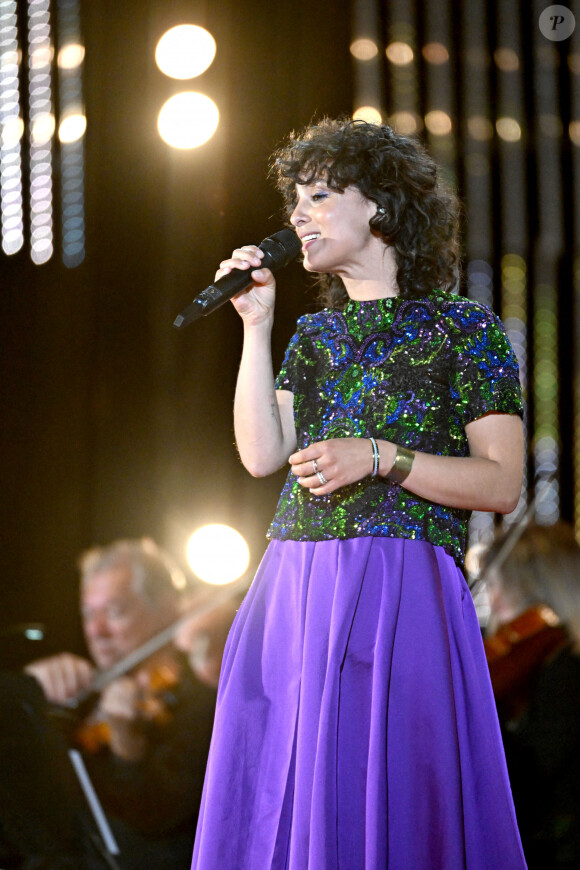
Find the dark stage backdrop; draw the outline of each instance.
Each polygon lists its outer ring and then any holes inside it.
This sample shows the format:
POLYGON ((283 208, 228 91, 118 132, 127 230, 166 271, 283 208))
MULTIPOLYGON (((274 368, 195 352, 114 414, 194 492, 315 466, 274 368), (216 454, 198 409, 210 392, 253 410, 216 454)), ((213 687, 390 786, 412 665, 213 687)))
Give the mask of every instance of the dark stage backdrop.
MULTIPOLYGON (((268 155, 290 129, 304 125, 314 116, 351 112, 349 2, 243 3, 195 3, 146 0, 89 0, 82 5, 85 58, 87 251, 85 261, 75 269, 64 269, 57 252, 49 264, 33 266, 25 249, 13 257, 0 256, 0 451, 2 472, 0 571, 3 603, 0 626, 31 620, 47 623, 47 639, 42 651, 80 646, 75 562, 80 549, 124 536, 152 536, 183 564, 185 539, 201 523, 216 521, 233 524, 249 539, 254 565, 260 556, 283 476, 254 481, 241 467, 234 448, 231 409, 242 332, 234 311, 229 305, 181 334, 171 328, 175 315, 212 279, 217 263, 237 245, 260 240, 283 226, 279 199, 266 177, 268 155), (180 153, 164 145, 156 131, 159 107, 174 91, 191 88, 209 93, 220 106, 221 122, 215 138, 197 150, 180 153), (166 28, 185 21, 207 25, 217 41, 217 56, 209 72, 188 84, 174 82, 157 71, 153 48, 166 28)), ((282 276, 274 347, 277 365, 298 317, 315 298, 299 266, 291 266, 282 276)), ((41 651, 10 639, 0 644, 4 663, 41 651)))

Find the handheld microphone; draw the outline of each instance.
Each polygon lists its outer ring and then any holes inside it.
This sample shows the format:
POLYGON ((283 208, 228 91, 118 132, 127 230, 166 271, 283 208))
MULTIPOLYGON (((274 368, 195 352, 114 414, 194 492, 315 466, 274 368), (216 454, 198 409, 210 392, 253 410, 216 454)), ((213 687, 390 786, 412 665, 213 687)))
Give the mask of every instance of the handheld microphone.
MULTIPOLYGON (((173 324, 175 328, 180 329, 203 316, 208 315, 234 296, 241 292, 252 284, 251 273, 254 269, 245 270, 236 269, 211 284, 196 297, 176 318, 173 324)), ((301 249, 301 241, 293 230, 284 229, 261 241, 259 247, 264 253, 260 266, 255 268, 268 268, 273 271, 287 265, 297 256, 301 249)))

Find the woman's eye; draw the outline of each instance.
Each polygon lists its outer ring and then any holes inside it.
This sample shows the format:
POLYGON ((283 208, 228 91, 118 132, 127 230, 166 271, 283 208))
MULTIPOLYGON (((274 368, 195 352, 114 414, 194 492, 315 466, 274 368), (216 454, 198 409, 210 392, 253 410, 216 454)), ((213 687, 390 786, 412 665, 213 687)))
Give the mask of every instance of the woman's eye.
POLYGON ((312 195, 312 201, 315 202, 321 201, 327 197, 327 193, 321 192, 319 192, 312 195))

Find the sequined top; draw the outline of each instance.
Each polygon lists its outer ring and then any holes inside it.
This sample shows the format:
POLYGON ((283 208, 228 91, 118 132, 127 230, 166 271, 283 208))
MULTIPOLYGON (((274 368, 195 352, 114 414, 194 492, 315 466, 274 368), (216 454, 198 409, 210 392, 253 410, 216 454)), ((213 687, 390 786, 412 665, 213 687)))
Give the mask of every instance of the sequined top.
MULTIPOLYGON (((412 449, 439 455, 464 456, 469 454, 465 425, 489 412, 522 413, 522 404, 517 361, 500 321, 488 308, 465 298, 438 291, 415 300, 397 297, 359 302, 351 300, 343 311, 326 310, 300 317, 275 386, 293 392, 298 450, 316 441, 342 437, 377 437, 412 449)), ((289 471, 268 536, 275 539, 320 540, 366 536, 400 537, 426 540, 443 547, 462 565, 469 512, 428 501, 381 477, 369 477, 324 496, 315 496, 297 482, 297 478, 289 471)), ((369 472, 373 461, 369 442, 369 472)))

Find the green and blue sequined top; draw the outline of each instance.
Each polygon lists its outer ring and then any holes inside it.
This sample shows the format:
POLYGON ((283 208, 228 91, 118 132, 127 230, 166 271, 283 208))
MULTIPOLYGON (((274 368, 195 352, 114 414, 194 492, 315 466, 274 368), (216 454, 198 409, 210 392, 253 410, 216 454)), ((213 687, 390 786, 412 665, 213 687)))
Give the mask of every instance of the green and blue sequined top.
MULTIPOLYGON (((377 437, 416 450, 439 455, 464 456, 469 454, 465 425, 490 412, 522 414, 522 405, 517 360, 498 317, 485 306, 451 294, 438 291, 417 299, 395 297, 361 302, 351 300, 343 311, 326 310, 300 317, 275 386, 293 392, 298 450, 318 441, 342 437, 377 437)), ((315 496, 299 484, 290 471, 268 533, 269 538, 313 541, 368 536, 397 537, 425 540, 443 547, 462 565, 469 512, 428 501, 381 477, 369 477, 325 496, 315 496)), ((372 454, 369 444, 369 469, 372 454)))

